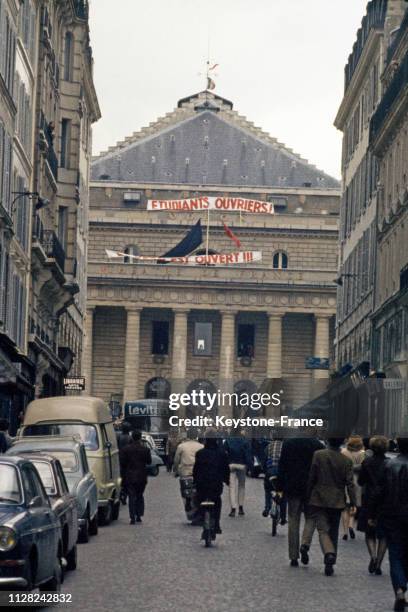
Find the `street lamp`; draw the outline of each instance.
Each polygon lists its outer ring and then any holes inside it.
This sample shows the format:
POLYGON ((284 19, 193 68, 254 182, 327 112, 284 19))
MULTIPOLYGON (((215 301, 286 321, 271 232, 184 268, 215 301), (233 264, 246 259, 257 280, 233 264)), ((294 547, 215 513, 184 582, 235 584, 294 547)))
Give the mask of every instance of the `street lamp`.
POLYGON ((21 192, 12 192, 12 194, 16 196, 12 202, 10 210, 11 212, 11 216, 14 217, 16 206, 18 200, 23 197, 27 197, 31 200, 37 199, 37 201, 35 206, 35 210, 38 210, 50 204, 49 200, 45 198, 42 198, 38 192, 30 192, 25 190, 21 192))

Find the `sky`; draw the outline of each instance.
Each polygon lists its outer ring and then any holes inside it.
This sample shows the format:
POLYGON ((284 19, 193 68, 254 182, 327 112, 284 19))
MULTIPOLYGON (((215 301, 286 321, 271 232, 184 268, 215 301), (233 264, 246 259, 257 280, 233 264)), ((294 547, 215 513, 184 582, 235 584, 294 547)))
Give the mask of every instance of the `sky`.
POLYGON ((90 29, 95 62, 95 82, 103 118, 94 126, 93 145, 95 155, 175 108, 178 100, 205 89, 206 60, 218 63, 215 93, 232 101, 235 110, 330 175, 340 178, 341 133, 332 125, 342 98, 344 79, 344 69, 368 0, 164 0, 91 0, 90 29))

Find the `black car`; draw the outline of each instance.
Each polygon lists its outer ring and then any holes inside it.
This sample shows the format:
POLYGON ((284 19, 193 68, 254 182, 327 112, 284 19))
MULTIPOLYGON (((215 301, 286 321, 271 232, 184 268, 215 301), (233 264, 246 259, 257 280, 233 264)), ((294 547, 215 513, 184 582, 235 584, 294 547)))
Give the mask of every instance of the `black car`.
POLYGON ((37 587, 44 591, 59 591, 62 577, 62 545, 61 528, 58 518, 52 509, 39 475, 33 464, 26 458, 0 455, 0 590, 30 590, 37 587))

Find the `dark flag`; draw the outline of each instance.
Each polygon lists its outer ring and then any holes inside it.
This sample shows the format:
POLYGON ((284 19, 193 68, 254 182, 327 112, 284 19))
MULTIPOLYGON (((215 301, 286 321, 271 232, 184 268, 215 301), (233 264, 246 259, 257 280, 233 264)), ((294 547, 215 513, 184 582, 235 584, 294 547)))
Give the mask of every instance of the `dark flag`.
POLYGON ((188 255, 198 247, 202 242, 202 233, 201 220, 198 221, 190 230, 186 236, 182 239, 180 243, 164 254, 158 259, 158 263, 166 263, 162 261, 161 262, 161 258, 176 257, 183 257, 188 255))

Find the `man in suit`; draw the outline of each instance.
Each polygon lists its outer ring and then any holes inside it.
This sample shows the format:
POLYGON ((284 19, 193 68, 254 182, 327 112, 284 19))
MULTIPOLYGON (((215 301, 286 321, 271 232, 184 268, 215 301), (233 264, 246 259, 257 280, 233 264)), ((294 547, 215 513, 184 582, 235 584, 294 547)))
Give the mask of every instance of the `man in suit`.
POLYGON ((298 567, 299 552, 303 564, 309 563, 308 546, 303 546, 300 550, 300 526, 301 514, 305 512, 308 479, 313 457, 315 451, 323 449, 324 445, 316 438, 296 438, 284 440, 278 466, 278 490, 283 492, 288 502, 288 542, 290 563, 292 567, 298 567))
MULTIPOLYGON (((340 448, 344 440, 343 438, 328 438, 328 449, 318 450, 314 453, 308 483, 308 492, 307 496, 308 502, 306 530, 316 527, 319 534, 320 544, 324 555, 325 573, 328 577, 333 575, 336 561, 339 525, 342 511, 346 506, 346 500, 345 491, 347 490, 351 505, 351 513, 354 514, 356 505, 355 489, 353 479, 353 465, 351 460, 340 452, 340 448)), ((307 546, 308 535, 303 533, 303 544, 307 546)))
POLYGON ((151 454, 149 449, 142 444, 142 431, 136 430, 132 432, 132 440, 120 450, 120 462, 122 482, 128 492, 129 498, 129 507, 130 523, 132 526, 136 522, 142 522, 142 517, 144 514, 144 499, 143 495, 147 482, 147 471, 146 466, 151 464, 151 454))

